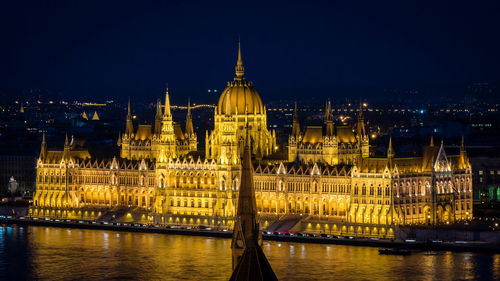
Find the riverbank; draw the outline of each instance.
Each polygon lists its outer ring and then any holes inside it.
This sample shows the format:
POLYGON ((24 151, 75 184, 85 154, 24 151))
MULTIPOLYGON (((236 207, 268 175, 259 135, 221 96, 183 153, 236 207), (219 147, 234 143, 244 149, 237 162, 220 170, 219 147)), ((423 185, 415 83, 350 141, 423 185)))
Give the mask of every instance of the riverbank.
MULTIPOLYGON (((430 251, 448 251, 500 253, 500 243, 490 243, 479 241, 447 241, 435 240, 419 241, 411 239, 403 240, 368 238, 362 238, 343 236, 321 235, 308 235, 289 233, 263 233, 263 240, 290 242, 305 243, 328 244, 334 244, 358 246, 364 246, 384 248, 400 248, 402 247, 415 250, 430 251)), ((183 235, 229 238, 232 236, 232 231, 223 230, 184 228, 161 226, 152 226, 136 224, 104 224, 91 221, 49 220, 39 219, 6 217, 0 219, 0 224, 17 225, 29 225, 68 228, 88 229, 118 231, 183 235)))

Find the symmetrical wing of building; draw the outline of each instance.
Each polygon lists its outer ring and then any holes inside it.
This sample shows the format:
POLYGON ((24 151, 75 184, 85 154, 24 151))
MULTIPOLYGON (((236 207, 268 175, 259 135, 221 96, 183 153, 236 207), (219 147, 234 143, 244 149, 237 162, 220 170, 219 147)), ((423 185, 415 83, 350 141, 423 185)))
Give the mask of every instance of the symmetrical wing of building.
POLYGON ((270 229, 289 227, 303 231, 317 231, 365 236, 391 236, 394 226, 412 224, 430 224, 451 223, 472 218, 472 181, 470 164, 463 144, 458 155, 447 155, 442 144, 425 146, 421 157, 397 158, 390 142, 386 157, 370 157, 368 134, 365 129, 361 107, 356 126, 336 125, 328 102, 326 107, 323 126, 308 126, 301 131, 297 109, 288 143, 288 155, 286 159, 277 160, 276 153, 277 148, 275 132, 268 129, 266 109, 252 83, 245 79, 241 53, 239 49, 235 78, 229 82, 220 97, 214 111, 214 129, 206 134, 205 151, 198 151, 198 136, 194 130, 189 106, 187 112, 185 129, 173 120, 170 108, 169 89, 165 92, 164 103, 158 102, 154 124, 134 126, 129 105, 124 132, 119 138, 120 154, 110 159, 98 159, 66 140, 63 150, 48 150, 44 137, 37 165, 36 191, 31 216, 46 217, 132 221, 177 225, 202 225, 233 228, 241 174, 241 159, 248 133, 251 152, 256 160, 254 167, 254 181, 257 207, 261 220, 261 226, 270 229))

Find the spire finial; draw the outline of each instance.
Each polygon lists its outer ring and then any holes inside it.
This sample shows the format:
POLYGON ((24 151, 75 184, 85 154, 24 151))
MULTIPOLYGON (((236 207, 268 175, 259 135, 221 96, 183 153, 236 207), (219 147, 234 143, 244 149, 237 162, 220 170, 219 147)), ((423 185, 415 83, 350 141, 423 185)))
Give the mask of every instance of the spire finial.
POLYGON ((434 140, 433 135, 431 135, 430 146, 430 147, 434 147, 434 140))
POLYGON ((40 159, 44 160, 46 155, 47 146, 45 136, 45 132, 43 132, 42 139, 40 154, 40 159))
POLYGON ((241 51, 241 47, 240 40, 238 40, 238 58, 237 63, 235 69, 236 74, 237 78, 242 78, 244 74, 244 69, 242 59, 241 51))
POLYGON ((328 98, 325 105, 325 109, 324 122, 327 123, 329 121, 333 121, 333 117, 331 113, 331 103, 330 98, 328 98))
POLYGON ((194 134, 194 132, 192 120, 190 109, 191 109, 190 101, 190 97, 188 97, 187 114, 186 118, 185 133, 189 136, 193 136, 194 134))
POLYGON ((68 135, 66 132, 65 139, 65 144, 63 145, 68 146, 69 146, 68 135))
POLYGON ((168 83, 166 83, 166 88, 165 99, 165 103, 164 116, 166 116, 166 117, 171 115, 170 107, 169 94, 169 90, 168 83))
POLYGON ((130 96, 128 99, 127 114, 128 117, 131 116, 131 109, 130 100, 130 96))
POLYGON ((359 117, 357 118, 362 119, 363 117, 363 103, 361 98, 360 97, 359 111, 358 115, 359 117))
POLYGON ((294 116, 292 127, 292 135, 296 136, 297 138, 300 134, 300 130, 299 119, 298 112, 297 101, 295 101, 294 116))
POLYGON ((394 156, 394 150, 392 144, 392 136, 390 136, 388 149, 387 151, 387 155, 388 157, 393 158, 394 156))
POLYGON ((461 143, 460 150, 464 151, 465 149, 465 144, 464 137, 462 134, 461 143))
POLYGON ((156 117, 157 119, 161 118, 162 113, 161 110, 161 100, 159 99, 157 99, 156 110, 156 117))

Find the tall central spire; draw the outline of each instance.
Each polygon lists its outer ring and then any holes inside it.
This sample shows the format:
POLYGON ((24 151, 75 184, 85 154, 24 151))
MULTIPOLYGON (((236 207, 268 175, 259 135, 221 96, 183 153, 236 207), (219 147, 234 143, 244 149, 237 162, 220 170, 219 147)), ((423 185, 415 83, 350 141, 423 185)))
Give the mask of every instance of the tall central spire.
POLYGON ((236 221, 234 225, 233 237, 231 246, 233 254, 233 269, 235 268, 246 246, 247 246, 253 238, 260 243, 261 239, 260 232, 258 228, 258 223, 256 203, 254 188, 253 173, 253 166, 251 160, 251 151, 249 142, 248 129, 245 142, 244 155, 241 163, 242 167, 240 187, 237 206, 236 221))
POLYGON ((232 243, 231 244, 232 252, 233 272, 229 280, 232 281, 271 281, 278 280, 264 253, 261 248, 262 238, 259 228, 253 179, 253 168, 251 160, 251 153, 248 132, 248 126, 246 141, 242 163, 241 182, 238 196, 236 220, 234 226, 232 243))
POLYGON ((241 45, 239 40, 238 42, 238 58, 237 63, 235 69, 237 79, 238 78, 242 78, 244 74, 244 70, 241 53, 241 45))

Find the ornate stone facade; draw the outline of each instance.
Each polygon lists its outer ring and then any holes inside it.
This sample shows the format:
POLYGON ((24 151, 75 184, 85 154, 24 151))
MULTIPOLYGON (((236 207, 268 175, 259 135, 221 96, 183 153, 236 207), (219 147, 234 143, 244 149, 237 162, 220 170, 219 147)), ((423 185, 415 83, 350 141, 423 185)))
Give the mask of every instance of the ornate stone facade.
POLYGON ((244 77, 241 55, 239 51, 235 78, 221 95, 214 114, 214 130, 206 135, 205 155, 197 151, 197 136, 194 131, 189 108, 184 131, 173 119, 170 111, 169 92, 167 88, 164 105, 158 102, 154 125, 140 125, 134 130, 129 104, 124 134, 119 137, 120 155, 110 159, 97 159, 67 139, 62 151, 48 149, 44 138, 37 166, 37 189, 31 211, 31 216, 153 223, 176 225, 206 225, 229 228, 233 226, 241 175, 241 160, 247 134, 252 154, 259 163, 254 166, 254 182, 257 209, 261 216, 261 228, 294 230, 308 232, 321 232, 372 237, 391 237, 396 225, 450 223, 472 219, 472 192, 471 169, 463 144, 459 155, 447 156, 442 144, 438 147, 432 143, 423 148, 422 157, 396 158, 390 141, 387 157, 370 157, 368 135, 365 130, 361 106, 356 128, 334 124, 329 102, 327 104, 323 126, 308 126, 302 134, 296 113, 290 138, 288 159, 268 161, 268 157, 276 151, 276 134, 267 129, 266 110, 256 90, 244 77))

